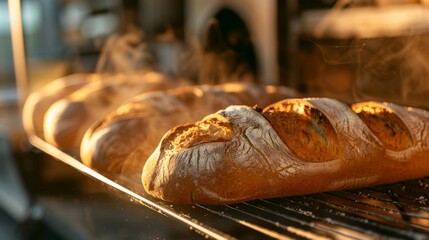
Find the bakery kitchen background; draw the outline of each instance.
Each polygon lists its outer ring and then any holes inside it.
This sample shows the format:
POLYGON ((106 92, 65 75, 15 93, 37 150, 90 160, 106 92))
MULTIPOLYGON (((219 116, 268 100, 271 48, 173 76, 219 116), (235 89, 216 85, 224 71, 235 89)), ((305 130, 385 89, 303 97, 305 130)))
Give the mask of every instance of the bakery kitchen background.
MULTIPOLYGON (((96 1, 69 0, 0 0, 0 231, 8 239, 59 238, 84 239, 93 237, 111 239, 140 237, 185 238, 195 236, 172 219, 129 203, 129 198, 116 192, 107 194, 99 189, 99 182, 44 154, 30 145, 22 128, 21 109, 25 97, 55 79, 75 73, 130 73, 142 70, 155 70, 172 77, 198 83, 214 84, 237 81, 287 86, 305 95, 333 97, 348 103, 367 100, 389 101, 401 104, 429 109, 429 85, 427 79, 429 75, 429 2, 425 0, 300 0, 119 0, 96 1)), ((428 222, 414 223, 427 231, 428 222)), ((189 222, 190 226, 206 233, 208 229, 201 229, 189 222)), ((216 231, 208 233, 216 236, 216 231)), ((208 219, 205 225, 212 224, 208 219)))

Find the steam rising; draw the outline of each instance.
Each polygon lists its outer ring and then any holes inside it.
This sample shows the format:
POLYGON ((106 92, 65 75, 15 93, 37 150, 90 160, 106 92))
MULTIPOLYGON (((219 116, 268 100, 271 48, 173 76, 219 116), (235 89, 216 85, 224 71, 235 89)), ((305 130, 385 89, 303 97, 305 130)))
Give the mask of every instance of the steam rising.
POLYGON ((365 95, 379 96, 388 100, 393 100, 399 103, 425 107, 429 107, 428 99, 429 89, 429 36, 412 36, 408 37, 369 40, 363 49, 362 48, 359 64, 357 79, 355 88, 357 96, 368 98, 365 95))
MULTIPOLYGON (((316 43, 320 50, 322 59, 328 69, 332 68, 336 68, 335 74, 322 79, 331 79, 342 70, 345 66, 351 69, 352 79, 353 82, 351 92, 354 101, 374 100, 395 102, 395 103, 425 108, 429 108, 429 35, 398 37, 367 39, 363 40, 355 40, 345 43, 341 43, 336 45, 320 43, 316 43)), ((330 73, 326 69, 325 74, 330 73)))
MULTIPOLYGON (((314 89, 328 92, 330 87, 336 87, 340 84, 350 83, 349 96, 354 101, 374 100, 394 102, 400 104, 425 108, 429 108, 429 11, 423 5, 411 4, 394 5, 395 1, 365 1, 350 1, 338 1, 336 6, 331 10, 323 12, 309 12, 303 19, 302 33, 312 39, 321 52, 319 63, 323 66, 313 71, 317 80, 314 89), (351 75, 340 75, 346 71, 351 75), (362 5, 356 8, 357 3, 362 5)), ((303 61, 315 61, 315 57, 306 55, 303 61)), ((345 87, 341 91, 345 91, 345 87)))
POLYGON ((128 73, 154 69, 154 60, 151 54, 149 54, 147 45, 143 40, 145 34, 137 29, 133 29, 122 35, 118 34, 114 34, 107 39, 104 45, 95 69, 97 73, 109 72, 128 73))

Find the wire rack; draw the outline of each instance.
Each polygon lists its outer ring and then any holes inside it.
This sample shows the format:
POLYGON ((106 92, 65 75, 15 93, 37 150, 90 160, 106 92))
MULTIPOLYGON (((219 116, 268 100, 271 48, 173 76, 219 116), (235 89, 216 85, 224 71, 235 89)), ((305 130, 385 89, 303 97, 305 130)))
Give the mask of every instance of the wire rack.
POLYGON ((136 202, 177 220, 206 238, 223 239, 265 239, 269 238, 280 239, 381 239, 429 239, 429 177, 399 183, 368 188, 330 192, 294 197, 256 200, 238 204, 213 206, 199 205, 174 205, 157 200, 145 194, 126 187, 118 181, 114 181, 86 167, 78 161, 36 137, 30 137, 30 143, 41 150, 65 163, 121 192, 136 202))

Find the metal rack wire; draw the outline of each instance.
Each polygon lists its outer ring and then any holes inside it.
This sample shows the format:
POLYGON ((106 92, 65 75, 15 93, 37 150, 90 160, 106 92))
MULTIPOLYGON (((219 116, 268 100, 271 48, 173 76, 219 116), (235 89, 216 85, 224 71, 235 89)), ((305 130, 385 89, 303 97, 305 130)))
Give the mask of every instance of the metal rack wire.
POLYGON ((143 193, 132 190, 86 167, 78 161, 36 137, 30 137, 30 143, 36 147, 80 171, 105 183, 145 206, 175 219, 208 238, 221 239, 259 239, 263 238, 288 239, 420 239, 429 239, 429 177, 393 184, 367 188, 330 192, 294 197, 257 200, 238 204, 213 206, 199 205, 173 205, 153 198, 143 193))

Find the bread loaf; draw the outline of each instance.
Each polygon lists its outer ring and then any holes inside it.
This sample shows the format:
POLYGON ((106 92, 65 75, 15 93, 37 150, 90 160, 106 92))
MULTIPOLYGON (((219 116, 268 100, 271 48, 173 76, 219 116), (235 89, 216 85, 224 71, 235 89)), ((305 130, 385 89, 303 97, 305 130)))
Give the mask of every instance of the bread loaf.
POLYGON ((27 98, 23 106, 22 119, 24 129, 28 135, 36 135, 43 138, 43 122, 44 116, 49 107, 58 100, 81 88, 85 85, 91 82, 100 81, 101 75, 97 74, 88 74, 80 73, 78 74, 74 74, 54 80, 41 88, 31 93, 27 98))
POLYGON ((144 92, 163 90, 174 87, 179 83, 167 79, 162 75, 154 72, 150 72, 145 74, 122 74, 114 75, 108 79, 91 83, 54 103, 47 111, 44 118, 44 136, 46 141, 74 155, 78 156, 80 144, 82 138, 86 130, 96 121, 107 113, 113 110, 117 107, 124 101, 144 92))
POLYGON ((280 197, 314 193, 333 190, 356 188, 395 182, 429 175, 429 111, 404 107, 389 103, 365 102, 349 106, 336 100, 323 98, 285 100, 271 105, 260 111, 244 106, 232 106, 208 116, 196 123, 177 126, 168 132, 145 164, 142 175, 142 182, 145 189, 149 194, 167 201, 179 203, 225 204, 246 201, 254 199, 280 197))
POLYGON ((123 104, 89 129, 84 136, 81 146, 81 160, 88 166, 101 172, 112 174, 122 174, 122 177, 127 177, 140 185, 141 173, 145 161, 155 149, 160 140, 166 131, 179 124, 196 121, 209 114, 232 105, 242 104, 251 106, 256 104, 261 106, 265 106, 284 98, 296 96, 295 92, 288 88, 268 86, 263 87, 251 84, 233 83, 215 86, 193 86, 178 88, 162 92, 145 93, 123 104))

